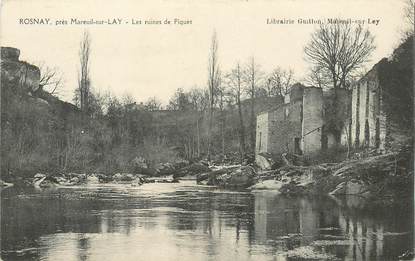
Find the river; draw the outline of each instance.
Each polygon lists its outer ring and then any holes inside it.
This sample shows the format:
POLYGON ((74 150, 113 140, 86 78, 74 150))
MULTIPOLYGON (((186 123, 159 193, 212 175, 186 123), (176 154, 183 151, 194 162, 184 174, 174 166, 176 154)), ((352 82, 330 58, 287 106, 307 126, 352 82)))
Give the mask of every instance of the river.
POLYGON ((116 260, 282 260, 394 260, 413 245, 412 224, 413 220, 409 210, 401 207, 372 207, 361 199, 354 197, 339 199, 328 197, 304 198, 287 198, 272 192, 228 191, 197 185, 192 181, 185 181, 175 184, 146 184, 136 187, 121 184, 71 187, 46 190, 8 188, 1 191, 1 236, 2 260, 65 260, 116 260))

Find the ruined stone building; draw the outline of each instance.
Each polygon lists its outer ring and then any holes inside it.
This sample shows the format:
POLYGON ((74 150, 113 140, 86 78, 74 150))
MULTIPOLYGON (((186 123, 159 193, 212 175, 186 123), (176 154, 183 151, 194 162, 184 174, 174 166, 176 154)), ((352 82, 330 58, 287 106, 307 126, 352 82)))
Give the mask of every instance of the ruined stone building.
POLYGON ((379 85, 379 80, 378 75, 380 67, 384 64, 385 60, 382 60, 377 64, 353 87, 352 98, 352 114, 351 135, 351 139, 355 147, 365 146, 369 146, 383 149, 385 145, 386 129, 386 116, 382 109, 382 85, 379 85))
POLYGON ((351 119, 351 140, 355 148, 370 147, 377 148, 381 151, 396 146, 403 144, 408 143, 413 134, 413 37, 409 38, 396 49, 391 57, 382 59, 363 77, 353 86, 351 106, 352 110, 351 119))
POLYGON ((270 153, 276 155, 280 155, 283 153, 291 153, 300 155, 305 154, 311 154, 322 149, 333 147, 346 142, 347 133, 344 123, 338 131, 331 127, 333 118, 340 119, 342 123, 348 115, 349 91, 342 89, 336 90, 336 99, 333 100, 334 91, 323 92, 322 88, 312 87, 307 87, 298 83, 292 86, 289 93, 285 98, 284 103, 275 109, 261 113, 257 115, 256 150, 256 155, 263 153, 270 153), (334 117, 327 115, 331 112, 332 108, 336 108, 334 117))
POLYGON ((413 37, 409 37, 393 53, 390 57, 381 60, 364 76, 353 86, 351 91, 344 89, 333 89, 324 91, 320 88, 312 87, 306 87, 298 83, 292 86, 289 93, 285 98, 284 103, 271 110, 263 112, 257 115, 255 156, 267 154, 280 155, 284 153, 307 155, 327 149, 341 146, 358 149, 363 148, 378 148, 380 152, 394 147, 398 148, 405 144, 411 144, 414 132, 413 125, 413 37))

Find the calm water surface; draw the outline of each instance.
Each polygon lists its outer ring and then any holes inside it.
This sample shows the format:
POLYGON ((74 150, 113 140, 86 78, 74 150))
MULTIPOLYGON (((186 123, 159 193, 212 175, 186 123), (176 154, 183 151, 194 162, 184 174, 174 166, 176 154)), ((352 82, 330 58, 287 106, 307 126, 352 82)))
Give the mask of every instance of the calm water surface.
POLYGON ((412 218, 408 209, 390 207, 370 209, 358 198, 337 199, 329 198, 287 198, 271 192, 234 192, 199 186, 190 181, 177 184, 148 184, 138 187, 126 185, 101 185, 38 191, 34 190, 20 191, 14 187, 1 191, 1 234, 2 260, 157 260, 307 260, 311 259, 348 260, 396 260, 397 256, 413 245, 412 228, 412 218))

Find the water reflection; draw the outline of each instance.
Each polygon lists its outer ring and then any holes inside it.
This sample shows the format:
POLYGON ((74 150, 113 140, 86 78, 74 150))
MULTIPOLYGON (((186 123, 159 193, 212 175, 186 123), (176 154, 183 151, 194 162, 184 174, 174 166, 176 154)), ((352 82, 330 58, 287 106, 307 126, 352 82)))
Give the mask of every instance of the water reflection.
POLYGON ((378 208, 374 210, 362 205, 362 199, 352 198, 343 199, 321 198, 286 198, 270 192, 251 193, 223 191, 206 187, 197 186, 190 182, 176 184, 149 184, 139 187, 107 186, 71 188, 47 191, 18 191, 13 188, 2 191, 1 209, 2 213, 1 228, 2 260, 233 260, 299 260, 286 255, 309 245, 314 251, 339 260, 393 260, 406 249, 410 249, 413 244, 412 229, 412 218, 407 209, 378 208))

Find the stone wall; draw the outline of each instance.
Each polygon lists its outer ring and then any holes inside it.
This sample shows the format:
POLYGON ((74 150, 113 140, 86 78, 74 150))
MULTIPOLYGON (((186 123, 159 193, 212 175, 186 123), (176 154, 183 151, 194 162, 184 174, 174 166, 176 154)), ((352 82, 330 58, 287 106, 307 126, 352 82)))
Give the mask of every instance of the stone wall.
POLYGON ((342 144, 346 146, 350 136, 349 123, 351 107, 351 92, 347 90, 334 90, 323 94, 322 88, 312 87, 306 87, 301 84, 294 84, 291 89, 290 94, 285 97, 285 103, 274 110, 258 115, 257 120, 256 153, 266 152, 277 155, 284 153, 304 154, 308 155, 318 152, 322 149, 336 147, 342 144), (326 125, 332 124, 334 120, 338 121, 339 128, 337 132, 325 132, 326 125), (331 111, 325 108, 330 106, 336 109, 331 111), (326 147, 323 147, 324 140, 326 147))
POLYGON ((352 103, 351 140, 355 147, 375 147, 380 149, 384 149, 387 129, 386 128, 386 116, 382 110, 381 87, 378 75, 379 73, 379 67, 386 63, 386 60, 382 60, 371 69, 365 76, 361 78, 353 88, 352 97, 352 103))
POLYGON ((296 83, 295 85, 294 83, 290 89, 289 98, 290 96, 289 101, 290 103, 294 103, 303 99, 304 91, 305 86, 299 83, 296 83))
POLYGON ((303 111, 302 132, 303 136, 302 147, 304 154, 315 152, 321 150, 321 144, 323 121, 323 93, 321 88, 312 87, 304 88, 303 103, 303 111))
POLYGON ((268 135, 270 130, 269 127, 269 112, 264 112, 258 115, 257 116, 257 124, 256 129, 257 127, 256 136, 256 147, 255 154, 258 155, 259 153, 268 152, 269 135, 268 135))
POLYGON ((328 148, 332 148, 342 146, 347 146, 350 141, 351 99, 352 94, 349 90, 342 88, 334 89, 327 90, 323 92, 324 105, 323 118, 324 124, 322 136, 322 145, 323 149, 328 148))
POLYGON ((283 153, 289 153, 300 154, 318 151, 321 149, 321 128, 323 125, 323 104, 322 89, 313 87, 306 87, 300 84, 294 84, 290 93, 285 99, 288 103, 283 104, 276 109, 265 113, 259 114, 257 118, 256 154, 265 152, 280 155, 283 153))
POLYGON ((282 130, 285 141, 289 144, 285 146, 287 147, 286 152, 298 154, 303 154, 302 147, 302 134, 301 129, 303 118, 303 96, 305 91, 305 86, 299 84, 294 85, 291 93, 290 94, 290 103, 286 106, 285 115, 285 122, 280 124, 285 128, 282 130))
POLYGON ((360 100, 359 106, 357 112, 359 115, 359 128, 360 128, 357 136, 360 142, 360 145, 365 145, 365 135, 366 115, 367 110, 366 108, 368 104, 369 98, 369 94, 370 94, 367 87, 368 85, 368 81, 363 80, 359 82, 360 87, 358 95, 359 95, 359 102, 360 100))
POLYGON ((294 153, 301 153, 301 151, 296 151, 296 139, 298 139, 298 149, 301 149, 301 130, 302 100, 296 100, 298 102, 281 105, 278 109, 262 113, 257 115, 256 138, 256 156, 260 153, 270 153, 280 155, 285 152, 294 153))
POLYGON ((360 102, 358 97, 359 91, 360 93, 359 87, 360 89, 359 85, 357 85, 353 87, 351 101, 351 120, 350 137, 352 144, 355 144, 357 139, 356 139, 358 135, 357 131, 359 127, 360 122, 358 116, 358 110, 357 110, 359 102, 360 102))
POLYGON ((283 153, 301 153, 300 151, 296 151, 296 138, 298 139, 298 147, 297 149, 301 149, 301 127, 300 112, 301 102, 297 102, 284 105, 281 109, 271 112, 271 116, 270 135, 271 135, 269 148, 270 152, 280 155, 283 153))
POLYGON ((276 109, 257 115, 256 154, 266 152, 281 156, 282 153, 291 153, 302 154, 302 131, 303 109, 303 100, 304 86, 300 84, 295 84, 291 89, 291 93, 287 95, 285 101, 289 102, 279 106, 276 109))
MULTIPOLYGON (((351 145, 351 136, 350 138, 351 130, 350 132, 351 124, 351 101, 352 91, 345 89, 336 89, 336 100, 335 104, 336 108, 336 117, 338 121, 343 125, 341 127, 339 141, 340 145, 347 146, 349 142, 351 145)), ((335 145, 339 145, 338 143, 335 145)))
POLYGON ((351 106, 352 117, 351 118, 351 139, 355 147, 360 148, 372 147, 381 150, 408 145, 413 137, 413 58, 413 37, 409 37, 395 50, 390 58, 384 58, 374 65, 370 71, 356 83, 353 87, 351 106))

